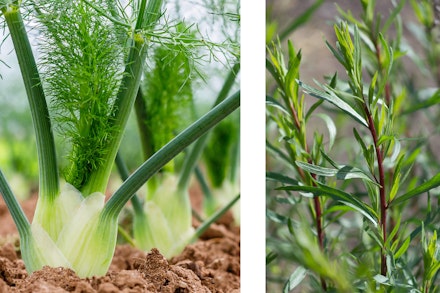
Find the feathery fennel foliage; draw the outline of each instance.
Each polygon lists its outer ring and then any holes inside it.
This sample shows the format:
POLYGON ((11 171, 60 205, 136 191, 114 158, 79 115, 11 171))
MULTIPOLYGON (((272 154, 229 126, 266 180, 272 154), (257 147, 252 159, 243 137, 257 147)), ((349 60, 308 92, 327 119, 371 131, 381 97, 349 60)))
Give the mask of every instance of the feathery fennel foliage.
MULTIPOLYGON (((143 107, 144 115, 138 115, 139 123, 141 128, 145 128, 146 132, 143 150, 145 158, 148 158, 174 136, 192 116, 193 83, 197 78, 197 65, 192 57, 196 54, 195 49, 190 47, 186 48, 183 44, 174 44, 166 43, 155 47, 152 53, 152 64, 146 67, 144 78, 141 85, 142 91, 142 104, 138 107, 143 107)), ((182 35, 188 35, 188 39, 196 37, 191 31, 191 27, 187 27, 184 23, 180 23, 174 28, 182 35)))
MULTIPOLYGON (((41 37, 42 47, 42 62, 43 84, 47 85, 47 93, 52 103, 52 114, 63 137, 67 138, 71 146, 68 156, 70 164, 66 169, 65 180, 80 190, 88 180, 88 176, 100 168, 105 162, 105 156, 108 151, 109 136, 113 136, 116 129, 112 122, 112 106, 122 78, 123 58, 123 47, 115 33, 114 24, 81 1, 38 1, 40 28, 43 33, 41 37)), ((101 6, 104 2, 96 3, 101 6)))

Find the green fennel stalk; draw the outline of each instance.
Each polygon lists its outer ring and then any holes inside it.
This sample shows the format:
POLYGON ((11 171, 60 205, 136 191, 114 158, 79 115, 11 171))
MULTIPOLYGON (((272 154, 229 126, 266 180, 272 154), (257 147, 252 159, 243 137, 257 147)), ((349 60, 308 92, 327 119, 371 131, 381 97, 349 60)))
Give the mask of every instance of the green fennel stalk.
MULTIPOLYGON (((186 154, 181 170, 178 175, 170 166, 158 177, 149 186, 144 205, 144 213, 135 212, 134 224, 133 228, 135 241, 138 247, 147 251, 155 246, 167 257, 171 257, 178 253, 193 237, 195 232, 192 226, 192 215, 188 191, 191 176, 200 157, 207 138, 206 134, 197 141, 192 149, 186 154)), ((156 109, 165 108, 171 121, 165 122, 169 125, 173 123, 173 119, 181 119, 181 116, 173 114, 186 105, 172 99, 172 97, 162 97, 162 91, 156 91, 161 84, 159 83, 150 87, 149 96, 152 101, 142 104, 155 105, 156 109)), ((233 68, 217 98, 215 105, 219 104, 226 96, 231 89, 239 69, 238 63, 233 68)), ((154 125, 154 123, 144 123, 156 119, 156 123, 160 124, 162 115, 154 112, 154 108, 148 120, 143 116, 137 116, 141 130, 143 125, 154 125)), ((148 142, 142 145, 149 146, 143 150, 151 149, 161 141, 163 136, 171 135, 173 133, 165 132, 148 137, 148 142)), ((170 95, 174 93, 178 95, 185 95, 185 87, 191 85, 183 80, 184 84, 183 89, 174 88, 165 84, 161 86, 169 89, 164 93, 170 95)), ((136 113, 143 113, 147 115, 152 109, 146 107, 136 113)), ((155 72, 159 75, 163 69, 155 72)))

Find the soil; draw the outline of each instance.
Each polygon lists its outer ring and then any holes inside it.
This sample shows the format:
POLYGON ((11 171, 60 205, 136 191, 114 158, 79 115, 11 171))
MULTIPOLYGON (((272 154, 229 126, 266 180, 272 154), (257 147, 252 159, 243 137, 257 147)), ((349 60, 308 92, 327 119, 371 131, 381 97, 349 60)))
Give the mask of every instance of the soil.
MULTIPOLYGON (((196 292, 240 292, 240 228, 235 225, 230 214, 225 216, 217 223, 212 225, 195 243, 188 245, 180 255, 168 260, 156 248, 146 253, 126 244, 117 245, 112 263, 107 274, 101 277, 79 278, 71 269, 46 267, 30 275, 26 272, 24 264, 20 257, 19 240, 14 224, 4 203, 0 197, 0 292, 55 292, 79 292, 83 293, 96 292, 104 293, 119 292, 166 292, 173 293, 196 292)), ((29 200, 23 202, 21 206, 31 221, 36 202, 36 196, 32 196, 29 200)), ((199 224, 194 220, 194 226, 199 224)))

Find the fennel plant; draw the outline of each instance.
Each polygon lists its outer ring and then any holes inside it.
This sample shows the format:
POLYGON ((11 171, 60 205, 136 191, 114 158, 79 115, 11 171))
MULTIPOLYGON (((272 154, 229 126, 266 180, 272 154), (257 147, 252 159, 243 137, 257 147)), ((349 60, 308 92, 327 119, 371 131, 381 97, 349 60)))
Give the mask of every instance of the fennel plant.
MULTIPOLYGON (((106 188, 128 119, 136 100, 144 70, 149 48, 164 37, 161 19, 164 15, 162 0, 118 1, 95 1, 77 0, 68 2, 43 0, 39 1, 19 1, 1 0, 0 5, 0 15, 6 24, 16 52, 30 107, 35 134, 39 167, 39 196, 33 221, 29 224, 4 175, 0 170, 0 190, 19 231, 21 252, 27 270, 31 273, 45 265, 69 267, 82 277, 105 274, 109 266, 115 249, 118 227, 118 217, 125 205, 145 182, 193 142, 239 107, 239 91, 232 95, 171 139, 153 154, 128 178, 105 203, 106 188), (53 122, 65 138, 65 147, 68 151, 68 166, 63 169, 65 183, 60 183, 53 131, 53 122), (41 55, 39 59, 35 58, 29 40, 26 24, 28 20, 35 24, 41 36, 40 45, 41 55), (47 105, 46 99, 51 100, 51 106, 47 105)), ((179 36, 174 35, 172 41, 179 41, 179 36)))
MULTIPOLYGON (((188 192, 193 172, 202 152, 207 136, 205 134, 184 156, 183 162, 178 169, 175 164, 169 164, 149 182, 142 212, 134 206, 133 234, 136 245, 144 250, 149 250, 154 247, 158 247, 166 257, 171 257, 179 253, 190 240, 200 233, 200 229, 205 229, 208 222, 212 222, 217 216, 209 220, 197 231, 192 228, 192 211, 188 192)), ((170 135, 177 130, 179 123, 182 123, 182 109, 185 105, 185 101, 174 102, 168 101, 161 97, 160 93, 165 92, 172 97, 171 89, 157 91, 152 94, 150 88, 150 103, 157 99, 155 95, 159 96, 158 107, 167 109, 169 119, 167 123, 168 127, 173 123, 173 106, 180 115, 175 116, 173 131, 164 130, 158 134, 148 136, 148 140, 143 142, 143 151, 148 159, 149 153, 154 153, 154 146, 165 136, 170 135)), ((151 113, 147 102, 142 105, 136 105, 139 129, 148 129, 149 125, 148 121, 155 120, 160 123, 160 114, 151 113)), ((231 89, 239 68, 238 63, 233 69, 217 98, 216 105, 224 100, 231 89)), ((229 206, 237 200, 238 189, 224 194, 230 194, 229 201, 225 201, 223 206, 229 206)), ((185 94, 184 89, 189 85, 188 81, 182 81, 186 84, 177 91, 179 97, 185 94)), ((167 127, 163 125, 157 128, 167 127)))
MULTIPOLYGON (((190 40, 199 37, 200 32, 193 27, 182 22, 172 28, 175 34, 187 41, 183 43, 162 43, 153 51, 153 57, 145 71, 145 77, 138 92, 135 104, 136 118, 141 139, 142 153, 145 160, 152 155, 167 141, 173 137, 199 109, 193 102, 193 98, 196 94, 195 89, 205 82, 206 72, 201 68, 205 61, 197 56, 202 56, 205 49, 214 50, 210 45, 201 47, 190 40)), ((132 202, 133 206, 133 243, 143 250, 147 251, 154 247, 158 248, 165 257, 170 258, 178 254, 187 244, 198 236, 211 223, 222 214, 211 214, 210 218, 205 221, 195 230, 192 225, 192 218, 193 210, 190 203, 189 190, 193 172, 202 152, 206 135, 197 142, 193 148, 169 163, 147 183, 147 192, 143 200, 135 198, 132 202)), ((238 62, 232 69, 217 97, 215 105, 224 100, 236 84, 239 66, 238 62)), ((238 200, 238 189, 224 194, 230 194, 229 201, 223 201, 223 211, 238 200)), ((125 168, 120 160, 118 164, 121 174, 125 168)), ((222 157, 220 153, 216 155, 222 157)))

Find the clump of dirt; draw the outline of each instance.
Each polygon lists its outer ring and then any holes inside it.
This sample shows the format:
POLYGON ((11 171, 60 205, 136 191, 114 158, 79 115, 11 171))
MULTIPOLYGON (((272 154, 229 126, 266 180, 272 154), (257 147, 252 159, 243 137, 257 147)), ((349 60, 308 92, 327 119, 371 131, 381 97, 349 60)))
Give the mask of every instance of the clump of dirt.
MULTIPOLYGON (((25 269, 24 262, 20 259, 19 240, 15 230, 15 225, 10 221, 8 213, 2 212, 5 207, 0 203, 0 264, 0 292, 33 292, 37 293, 46 292, 108 293, 119 292, 164 292, 168 293, 205 292, 240 292, 240 228, 233 225, 232 218, 228 216, 212 226, 201 236, 199 241, 187 246, 180 255, 168 260, 155 248, 146 253, 126 244, 117 246, 111 265, 107 274, 101 277, 79 278, 71 269, 46 267, 29 275, 25 269)), ((24 202, 24 209, 32 211, 24 202)), ((28 205, 35 205, 35 201, 31 201, 28 205)))

